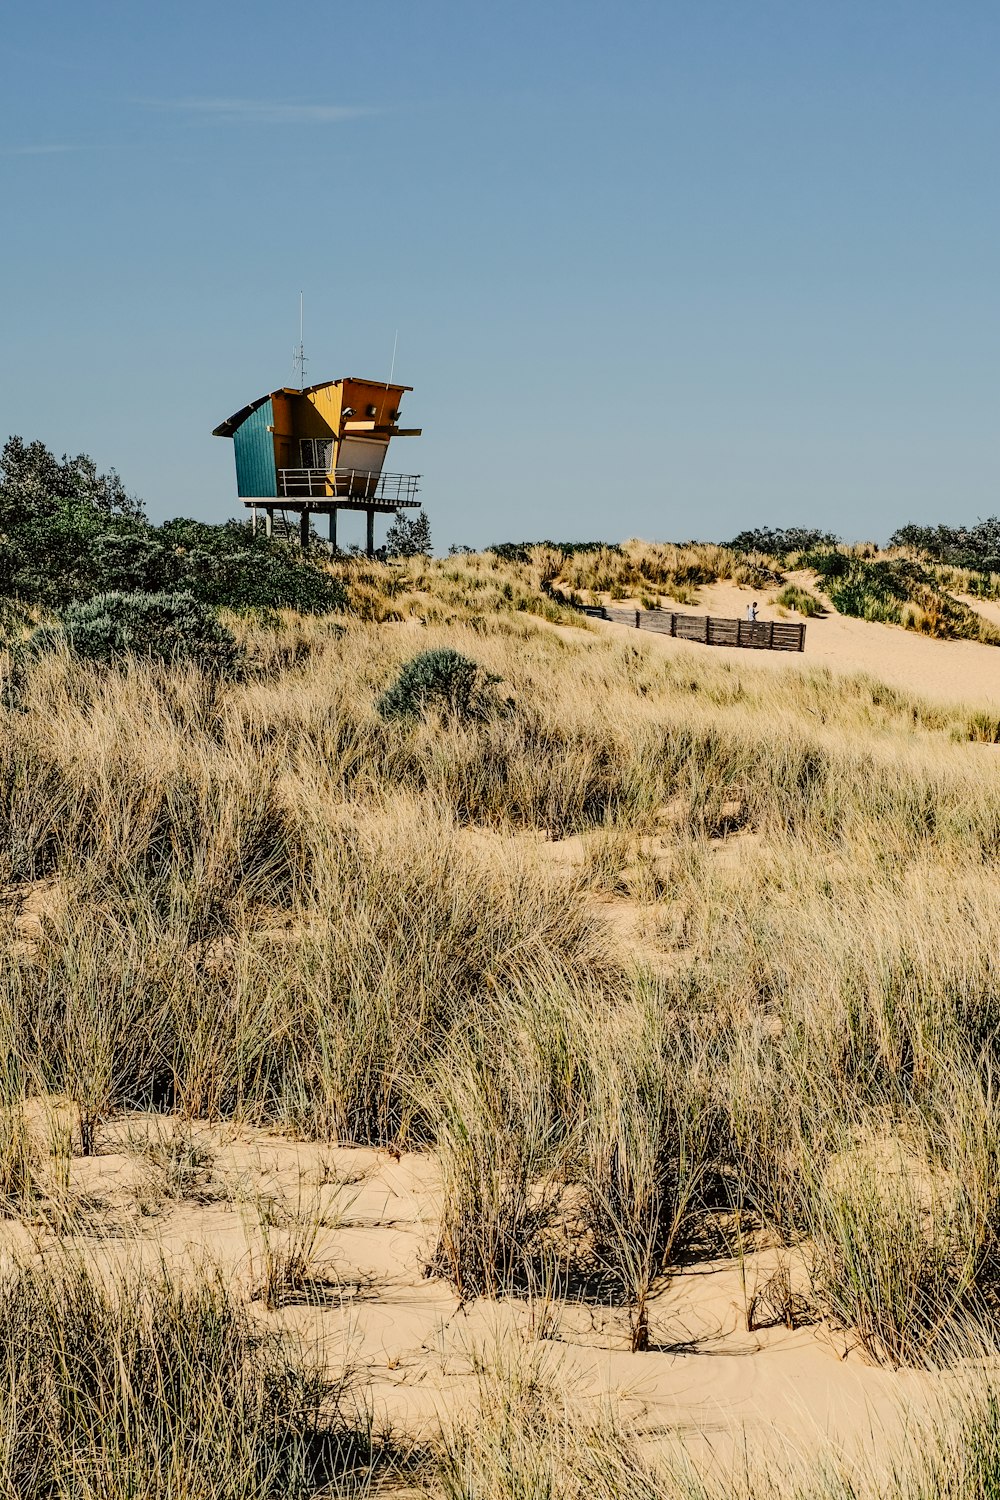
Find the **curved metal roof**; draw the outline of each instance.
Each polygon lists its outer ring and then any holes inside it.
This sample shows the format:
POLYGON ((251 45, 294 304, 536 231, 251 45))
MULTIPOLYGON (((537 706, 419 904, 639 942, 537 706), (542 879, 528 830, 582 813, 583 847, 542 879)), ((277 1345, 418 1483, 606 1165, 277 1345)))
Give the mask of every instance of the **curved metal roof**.
POLYGON ((235 413, 214 429, 212 435, 223 437, 232 437, 237 429, 244 423, 251 414, 267 401, 278 395, 306 395, 333 385, 348 383, 355 383, 382 387, 400 391, 411 391, 413 387, 359 377, 348 377, 338 380, 330 380, 316 383, 303 389, 284 387, 280 387, 261 396, 235 413))

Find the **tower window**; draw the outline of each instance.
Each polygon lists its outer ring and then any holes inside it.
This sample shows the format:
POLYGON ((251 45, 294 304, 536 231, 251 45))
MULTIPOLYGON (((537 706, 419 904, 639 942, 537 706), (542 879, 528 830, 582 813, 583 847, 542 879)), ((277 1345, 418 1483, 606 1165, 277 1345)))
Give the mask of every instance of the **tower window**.
POLYGON ((300 450, 300 464, 302 468, 311 469, 318 469, 328 473, 332 462, 333 446, 331 440, 319 439, 302 439, 299 444, 300 450))

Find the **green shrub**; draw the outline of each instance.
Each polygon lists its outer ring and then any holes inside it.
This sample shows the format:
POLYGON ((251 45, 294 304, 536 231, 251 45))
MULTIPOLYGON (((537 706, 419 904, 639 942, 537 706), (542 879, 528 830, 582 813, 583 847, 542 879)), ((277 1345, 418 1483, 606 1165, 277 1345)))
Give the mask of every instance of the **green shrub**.
POLYGON ((833 552, 815 554, 801 560, 815 570, 830 601, 840 614, 896 625, 939 638, 972 640, 993 645, 1000 644, 1000 632, 989 622, 950 593, 924 565, 904 557, 876 558, 833 552))
POLYGON ((76 657, 108 665, 131 655, 162 661, 190 661, 214 676, 230 678, 240 675, 243 655, 231 631, 219 620, 213 610, 187 593, 129 593, 111 592, 69 606, 62 614, 59 625, 42 627, 27 641, 24 654, 28 660, 63 642, 76 657))
POLYGON ((810 591, 794 584, 787 584, 776 597, 776 603, 781 606, 795 610, 803 616, 809 618, 820 616, 825 613, 819 599, 810 591))
POLYGON ((908 547, 939 563, 987 572, 997 571, 1000 566, 1000 518, 992 516, 971 526, 923 526, 910 523, 898 529, 889 539, 888 547, 908 547))
POLYGON ((206 604, 224 605, 235 610, 291 608, 303 613, 320 614, 343 610, 346 605, 346 592, 342 583, 324 571, 290 545, 253 532, 245 523, 232 521, 220 526, 180 518, 165 523, 158 533, 173 559, 172 570, 180 585, 206 604))
POLYGON ((559 553, 564 560, 577 554, 601 551, 618 556, 622 555, 623 550, 620 544, 597 541, 572 541, 560 542, 546 539, 541 541, 516 543, 508 542, 490 545, 484 550, 504 562, 525 564, 531 561, 531 549, 538 547, 559 553))
POLYGON ((139 592, 156 592, 175 586, 181 572, 181 559, 165 545, 162 535, 153 528, 137 529, 126 532, 97 534, 90 541, 90 556, 93 578, 99 582, 101 591, 139 592))
POLYGON ((824 584, 830 580, 845 577, 851 568, 852 560, 845 552, 822 549, 809 549, 800 556, 799 563, 802 568, 809 568, 816 572, 824 584))
POLYGON ((475 661, 450 648, 437 648, 421 653, 404 666, 396 682, 382 694, 376 706, 383 718, 422 717, 429 709, 448 713, 460 720, 483 718, 492 706, 490 688, 498 679, 484 672, 475 661))

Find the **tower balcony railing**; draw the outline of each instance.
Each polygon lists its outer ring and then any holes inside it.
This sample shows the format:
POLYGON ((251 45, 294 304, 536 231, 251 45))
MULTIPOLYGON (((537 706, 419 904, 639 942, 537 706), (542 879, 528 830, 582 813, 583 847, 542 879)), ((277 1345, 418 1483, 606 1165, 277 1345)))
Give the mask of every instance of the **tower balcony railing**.
POLYGON ((402 506, 414 506, 419 504, 416 498, 420 475, 378 473, 350 468, 338 468, 332 472, 320 468, 283 468, 278 470, 278 494, 290 498, 339 499, 402 506))

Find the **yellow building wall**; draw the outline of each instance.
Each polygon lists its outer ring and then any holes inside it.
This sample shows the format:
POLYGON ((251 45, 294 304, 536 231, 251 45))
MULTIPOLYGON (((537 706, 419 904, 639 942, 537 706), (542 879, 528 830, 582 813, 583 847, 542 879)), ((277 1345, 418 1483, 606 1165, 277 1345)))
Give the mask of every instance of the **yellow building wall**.
POLYGON ((303 431, 301 436, 328 437, 336 438, 340 429, 343 389, 342 384, 338 382, 306 394, 301 408, 303 421, 311 424, 316 423, 315 430, 303 431))
POLYGON ((353 407, 351 422, 372 422, 380 426, 391 424, 405 394, 405 387, 365 380, 346 380, 331 383, 312 391, 302 392, 286 389, 272 393, 275 470, 300 467, 299 440, 305 438, 334 439, 333 464, 335 468, 339 461, 341 419, 344 408, 353 407), (368 408, 373 406, 376 412, 370 416, 368 408))
POLYGON ((340 418, 341 390, 340 385, 332 385, 316 391, 305 393, 289 390, 277 391, 272 397, 274 420, 273 437, 276 469, 301 467, 299 440, 305 438, 333 439, 334 443, 334 464, 336 460, 336 441, 340 418))

